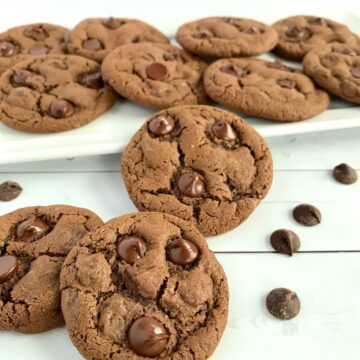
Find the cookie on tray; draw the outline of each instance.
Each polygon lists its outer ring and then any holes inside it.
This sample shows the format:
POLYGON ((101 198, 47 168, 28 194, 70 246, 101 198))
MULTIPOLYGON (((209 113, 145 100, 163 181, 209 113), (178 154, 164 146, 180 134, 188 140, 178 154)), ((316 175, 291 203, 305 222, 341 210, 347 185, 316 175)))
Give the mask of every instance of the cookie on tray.
POLYGON ((261 136, 245 121, 235 114, 209 106, 178 106, 154 114, 138 131, 131 140, 122 156, 122 175, 131 199, 140 211, 159 211, 169 213, 194 223, 205 236, 220 234, 230 230, 245 221, 268 192, 272 181, 272 161, 270 151, 261 136))
POLYGON ((222 57, 253 56, 268 52, 274 48, 278 39, 277 32, 269 26, 255 20, 232 17, 209 17, 190 22, 183 25, 178 29, 176 36, 177 41, 188 51, 194 54, 201 56, 221 58, 222 57))
POLYGON ((207 100, 202 81, 203 73, 207 65, 205 62, 189 54, 183 50, 175 46, 168 44, 162 44, 143 43, 139 44, 131 44, 122 46, 112 51, 104 60, 102 66, 102 73, 105 81, 109 83, 120 95, 135 102, 149 107, 161 109, 177 105, 196 104, 206 103, 207 100))
POLYGON ((12 330, 25 333, 36 333, 43 332, 62 325, 64 322, 60 306, 60 295, 59 278, 61 267, 67 254, 80 239, 89 232, 102 224, 101 219, 89 210, 63 205, 53 205, 55 206, 33 207, 20 209, 0 217, 0 330, 12 330))
POLYGON ((304 72, 314 80, 319 86, 327 91, 331 94, 353 103, 360 104, 360 46, 352 47, 345 45, 333 45, 309 52, 304 58, 303 63, 304 72))
POLYGON ((119 46, 132 43, 141 43, 145 42, 160 43, 168 43, 169 41, 165 35, 151 25, 136 19, 118 18, 91 18, 81 21, 74 29, 70 31, 67 45, 69 53, 76 54, 101 62, 108 52, 119 46))
POLYGON ((0 81, 0 119, 6 125, 17 130, 36 133, 45 133, 58 132, 78 128, 90 122, 105 112, 115 103, 117 96, 111 88, 103 82, 100 72, 100 66, 96 61, 73 55, 49 55, 33 57, 15 65, 2 74, 0 81))
POLYGON ((315 87, 311 79, 302 73, 282 64, 278 61, 272 62, 256 59, 245 59, 231 58, 216 61, 208 67, 204 75, 204 86, 209 97, 223 105, 248 115, 278 121, 295 121, 304 120, 315 116, 326 110, 329 105, 329 97, 327 93, 315 87))
POLYGON ((45 23, 35 23, 12 28, 0 34, 0 74, 10 67, 18 62, 28 58, 30 56, 53 54, 62 54, 66 52, 66 37, 68 33, 68 29, 57 25, 45 23))
POLYGON ((208 248, 205 240, 194 226, 190 223, 168 214, 147 212, 125 215, 110 221, 81 240, 79 246, 75 246, 66 259, 61 272, 61 304, 69 334, 74 344, 86 359, 103 359, 124 360, 148 358, 157 359, 208 359, 219 343, 227 321, 229 296, 226 275, 214 255, 208 248))
POLYGON ((279 41, 274 51, 280 56, 287 59, 301 61, 304 56, 310 51, 321 47, 328 44, 347 44, 350 46, 354 46, 359 42, 359 38, 356 34, 352 33, 347 26, 325 18, 313 16, 293 16, 281 20, 275 23, 273 27, 278 33, 279 37, 279 41))

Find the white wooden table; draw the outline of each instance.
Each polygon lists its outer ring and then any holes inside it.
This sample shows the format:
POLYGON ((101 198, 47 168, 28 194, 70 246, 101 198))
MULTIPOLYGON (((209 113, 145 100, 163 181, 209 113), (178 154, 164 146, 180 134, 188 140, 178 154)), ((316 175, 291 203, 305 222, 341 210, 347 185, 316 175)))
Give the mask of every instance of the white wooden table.
MULTIPOLYGON (((335 360, 358 360, 360 354, 360 181, 350 186, 338 184, 332 179, 331 170, 338 163, 347 162, 360 171, 360 129, 275 138, 268 140, 274 158, 275 171, 273 186, 268 196, 245 224, 226 234, 208 239, 211 249, 215 251, 229 278, 231 296, 229 321, 224 337, 213 358, 217 360, 250 359, 335 360), (288 287, 298 293, 302 303, 302 310, 295 319, 285 322, 277 320, 267 313, 263 302, 267 293, 275 287, 288 287), (302 240, 301 251, 291 258, 283 255, 273 253, 268 240, 270 233, 279 228, 289 228, 298 233, 302 240), (291 209, 300 202, 308 202, 318 206, 323 215, 323 222, 316 227, 307 228, 297 224, 291 217, 291 209)), ((24 206, 64 203, 92 209, 106 220, 135 210, 127 195, 119 170, 120 155, 115 155, 0 166, 0 182, 7 180, 18 181, 24 188, 20 198, 8 203, 0 203, 0 215, 24 206)), ((70 342, 64 328, 39 335, 26 336, 8 332, 0 332, 0 359, 11 360, 26 356, 27 359, 72 360, 82 359, 70 342)))

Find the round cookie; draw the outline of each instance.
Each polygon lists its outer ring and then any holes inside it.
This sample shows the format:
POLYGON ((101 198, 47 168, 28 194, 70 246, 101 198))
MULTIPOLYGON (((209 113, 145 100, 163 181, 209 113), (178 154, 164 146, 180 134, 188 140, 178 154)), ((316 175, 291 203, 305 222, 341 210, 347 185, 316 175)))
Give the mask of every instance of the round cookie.
POLYGON ((268 52, 274 48, 277 42, 278 38, 276 31, 270 27, 264 24, 254 20, 232 17, 209 17, 190 22, 183 25, 178 29, 176 36, 176 40, 188 51, 197 55, 212 57, 222 57, 253 56, 268 52))
POLYGON ((355 103, 360 104, 360 47, 352 47, 341 45, 333 45, 314 50, 308 53, 303 60, 303 64, 304 72, 309 76, 321 87, 330 93, 343 99, 355 103))
POLYGON ((347 26, 328 19, 312 16, 293 16, 281 20, 275 23, 273 27, 278 33, 279 39, 278 43, 274 50, 279 56, 287 59, 301 61, 305 54, 314 49, 318 49, 325 45, 338 43, 347 44, 354 47, 359 41, 359 37, 355 34, 351 32, 347 26))
POLYGON ((301 73, 282 64, 278 61, 274 62, 256 59, 239 59, 234 58, 218 60, 209 66, 204 75, 204 85, 208 96, 219 103, 248 115, 278 121, 296 121, 308 119, 326 110, 329 105, 329 96, 324 91, 317 89, 311 79, 301 73))
POLYGON ((86 359, 103 359, 122 360, 147 358, 176 360, 181 359, 208 359, 219 343, 227 321, 229 296, 226 277, 220 265, 213 254, 208 248, 204 239, 192 224, 167 214, 146 212, 126 215, 112 220, 83 238, 79 245, 74 247, 66 259, 61 272, 61 304, 68 331, 74 344, 86 359))
POLYGON ((100 65, 94 61, 82 57, 71 55, 53 55, 32 57, 8 69, 0 78, 0 96, 1 100, 0 107, 1 120, 6 125, 17 130, 38 133, 45 133, 58 132, 81 127, 92 121, 106 111, 115 103, 117 96, 110 87, 103 82, 100 72, 100 65))
POLYGON ((205 62, 187 53, 181 49, 172 45, 166 44, 159 44, 146 43, 142 44, 131 44, 122 46, 112 51, 104 60, 102 66, 102 73, 104 78, 120 95, 133 101, 149 107, 161 109, 177 105, 200 104, 207 102, 205 91, 203 87, 202 80, 203 73, 207 65, 205 62))
POLYGON ((62 54, 66 52, 66 37, 68 33, 68 29, 57 25, 42 23, 37 23, 12 28, 0 34, 0 74, 10 67, 19 62, 26 59, 30 56, 36 55, 57 54, 62 54))
POLYGON ((17 210, 0 217, 0 330, 13 330, 25 333, 36 333, 43 332, 62 325, 64 322, 60 306, 60 295, 59 278, 61 267, 67 254, 76 243, 86 234, 98 226, 102 225, 101 219, 89 210, 62 205, 40 207, 30 207, 17 210))
POLYGON ((167 37, 158 30, 147 23, 135 19, 117 18, 90 18, 82 21, 69 33, 67 45, 69 53, 76 54, 101 62, 108 53, 115 48, 126 44, 147 42, 158 43, 169 43, 167 37))
POLYGON ((165 212, 193 222, 204 235, 208 236, 223 233, 239 225, 248 217, 268 192, 272 181, 272 161, 270 151, 262 138, 240 117, 232 113, 209 106, 178 106, 154 114, 139 130, 130 141, 122 157, 122 175, 131 199, 139 210, 165 212))

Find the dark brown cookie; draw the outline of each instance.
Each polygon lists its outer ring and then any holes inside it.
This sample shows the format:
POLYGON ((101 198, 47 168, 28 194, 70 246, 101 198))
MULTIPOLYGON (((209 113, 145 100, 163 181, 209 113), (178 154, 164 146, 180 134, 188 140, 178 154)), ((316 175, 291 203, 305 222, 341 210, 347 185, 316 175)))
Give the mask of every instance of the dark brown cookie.
POLYGON ((66 47, 65 43, 68 30, 60 26, 46 23, 37 23, 12 28, 0 34, 0 74, 7 69, 20 61, 24 60, 33 55, 62 54, 66 52, 66 47))
POLYGON ((317 84, 331 94, 348 101, 360 104, 360 46, 354 47, 339 45, 332 45, 309 52, 305 57, 303 61, 303 66, 305 73, 311 77, 317 84))
POLYGON ((271 291, 268 295, 266 299, 266 305, 269 312, 275 317, 281 320, 289 320, 297 316, 300 311, 301 307, 300 299, 298 297, 296 293, 288 289, 284 288, 278 288, 271 291))
POLYGON ((206 67, 206 63, 175 46, 167 44, 157 44, 145 43, 143 44, 132 44, 122 46, 112 51, 104 60, 102 66, 102 73, 105 80, 122 96, 142 105, 160 109, 170 107, 175 105, 196 104, 207 103, 205 91, 203 87, 202 80, 203 73, 206 67))
POLYGON ((210 65, 204 73, 204 85, 207 93, 214 101, 251 116, 280 121, 296 121, 308 119, 326 110, 329 104, 329 96, 324 91, 317 89, 311 79, 305 75, 288 67, 282 65, 278 62, 272 62, 255 59, 239 59, 234 58, 219 60, 210 65))
POLYGON ((295 16, 283 19, 275 23, 272 27, 278 32, 279 38, 278 44, 275 49, 276 54, 288 59, 300 61, 308 52, 314 49, 318 49, 325 45, 338 43, 343 44, 347 44, 351 46, 355 46, 359 40, 358 36, 350 31, 348 27, 328 19, 312 16, 295 16))
POLYGON ((102 224, 100 218, 89 210, 63 205, 56 205, 52 206, 23 208, 0 217, 0 329, 11 330, 27 333, 39 333, 62 325, 64 321, 60 307, 59 275, 65 257, 73 246, 88 232, 102 224))
POLYGON ((356 170, 349 165, 344 163, 337 165, 333 170, 333 175, 334 179, 340 183, 348 185, 355 183, 357 181, 358 177, 356 170))
POLYGON ((143 357, 158 359, 208 359, 219 343, 227 321, 229 295, 226 277, 220 265, 213 254, 208 248, 205 240, 192 224, 167 214, 146 212, 126 215, 112 220, 82 239, 79 246, 75 246, 66 259, 61 272, 62 308, 68 331, 73 342, 85 359, 121 360, 139 359, 143 357))
POLYGON ((274 48, 277 42, 278 37, 276 31, 270 27, 262 23, 253 20, 233 17, 210 17, 187 23, 183 25, 178 29, 176 37, 177 41, 188 51, 197 55, 212 57, 222 57, 253 56, 268 52, 274 48))
POLYGON ((268 192, 272 181, 272 161, 270 152, 263 139, 243 119, 232 113, 208 106, 179 106, 156 113, 144 124, 131 140, 122 157, 122 174, 131 199, 141 211, 159 211, 168 213, 193 222, 204 235, 216 235, 227 231, 239 225, 248 217, 268 192))
POLYGON ((1 120, 5 125, 18 130, 37 133, 46 133, 63 131, 80 127, 92 121, 110 108, 115 102, 117 97, 111 88, 102 81, 99 64, 94 61, 74 55, 52 55, 33 57, 20 63, 7 70, 0 78, 0 95, 1 99, 0 108, 1 120))
POLYGON ((67 45, 69 53, 76 54, 101 62, 110 51, 122 45, 133 43, 151 42, 152 43, 169 43, 167 37, 155 28, 144 22, 135 19, 117 18, 90 18, 82 21, 70 32, 67 45))

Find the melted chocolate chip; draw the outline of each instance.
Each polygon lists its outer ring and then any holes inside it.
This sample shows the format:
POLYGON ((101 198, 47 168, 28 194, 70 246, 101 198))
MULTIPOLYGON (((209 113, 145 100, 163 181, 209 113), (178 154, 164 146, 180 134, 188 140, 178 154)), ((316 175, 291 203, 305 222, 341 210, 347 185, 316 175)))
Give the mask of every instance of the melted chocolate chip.
POLYGON ((333 169, 333 177, 339 182, 343 184, 348 184, 346 185, 352 184, 356 182, 358 177, 356 170, 354 169, 350 166, 347 164, 343 163, 338 165, 333 169))
POLYGON ((189 171, 182 174, 179 178, 177 182, 177 185, 179 190, 181 194, 188 197, 195 198, 201 196, 202 194, 205 190, 204 177, 199 174, 192 172, 189 171))
POLYGON ((201 29, 203 30, 200 30, 192 34, 193 38, 200 39, 204 39, 212 37, 212 35, 211 31, 205 29, 201 29))
POLYGON ((96 38, 89 38, 82 43, 82 47, 86 50, 91 51, 97 51, 103 49, 104 47, 100 40, 96 38))
POLYGON ((104 86, 104 82, 103 80, 100 72, 96 72, 98 73, 81 74, 78 79, 78 82, 82 85, 89 88, 98 90, 104 86))
POLYGON ((0 43, 0 56, 3 57, 11 57, 17 54, 18 53, 18 49, 17 48, 13 43, 5 41, 1 42, 0 43))
POLYGON ((166 249, 169 260, 175 264, 180 265, 185 265, 193 263, 197 259, 199 254, 199 250, 197 246, 193 243, 189 241, 184 239, 179 238, 172 241, 167 245, 166 249))
POLYGON ((314 19, 310 19, 309 22, 310 24, 315 25, 323 26, 327 26, 327 22, 322 18, 318 17, 314 19))
POLYGON ((60 99, 53 102, 50 108, 50 112, 53 117, 57 119, 60 119, 69 117, 73 115, 75 111, 75 106, 69 101, 64 99, 60 99))
POLYGON ((132 39, 132 43, 138 43, 145 42, 148 40, 142 35, 137 35, 132 39))
POLYGON ((243 69, 238 66, 234 64, 228 64, 221 67, 220 66, 220 71, 233 75, 233 76, 242 77, 247 75, 250 74, 250 71, 246 69, 243 69))
POLYGON ((254 35, 260 34, 264 33, 264 30, 254 26, 250 26, 252 27, 247 27, 242 30, 243 33, 254 35))
POLYGON ((266 305, 269 312, 275 317, 281 320, 289 320, 293 318, 300 312, 301 304, 299 299, 296 293, 288 289, 284 288, 278 288, 271 291, 268 295, 266 299, 266 305))
POLYGON ((271 244, 275 251, 282 254, 286 254, 291 256, 300 249, 300 240, 297 234, 290 230, 284 229, 279 229, 271 234, 270 240, 271 244))
POLYGON ((17 258, 15 256, 9 255, 3 255, 5 256, 0 256, 0 283, 6 282, 8 280, 12 277, 17 273, 19 267, 17 258))
POLYGON ((352 56, 356 56, 357 54, 351 47, 345 46, 337 50, 337 52, 342 54, 352 56))
POLYGON ((165 52, 163 55, 164 60, 169 61, 179 61, 183 62, 183 58, 182 58, 181 54, 174 52, 165 52))
POLYGON ((277 79, 277 84, 281 87, 287 89, 294 89, 296 85, 296 82, 291 80, 285 79, 279 79, 278 81, 277 79))
POLYGON ((0 201, 10 201, 18 197, 22 191, 22 188, 17 182, 7 181, 0 185, 0 201))
POLYGON ((293 209, 293 216, 296 221, 301 224, 307 226, 313 226, 319 224, 321 221, 321 214, 320 212, 315 206, 307 204, 300 204, 293 209))
POLYGON ((138 260, 143 257, 146 251, 146 244, 141 238, 137 237, 126 237, 121 239, 117 246, 117 253, 120 258, 130 264, 134 263, 138 260))
POLYGON ((360 78, 360 66, 358 67, 353 67, 351 70, 351 72, 352 76, 356 78, 360 78))
POLYGON ((155 80, 161 81, 165 80, 168 75, 168 71, 167 67, 163 64, 162 63, 154 62, 146 67, 146 73, 149 78, 155 80))
POLYGON ((175 126, 175 122, 173 118, 171 116, 159 115, 161 116, 156 117, 150 121, 148 126, 149 130, 153 135, 158 136, 162 136, 167 135, 171 133, 175 126))
POLYGON ((237 135, 236 133, 230 124, 225 121, 219 121, 215 122, 212 127, 212 132, 216 138, 220 139, 221 140, 229 140, 227 141, 235 140, 237 139, 237 135))
POLYGON ((45 28, 44 29, 43 25, 35 25, 37 26, 32 26, 25 29, 23 33, 24 33, 24 36, 31 38, 36 41, 42 41, 49 37, 49 35, 45 28))
POLYGON ((34 47, 29 48, 28 53, 28 54, 36 56, 39 55, 45 55, 49 53, 50 49, 48 46, 40 44, 36 45, 32 46, 34 47))
POLYGON ((20 223, 17 228, 16 233, 16 239, 19 241, 29 242, 40 239, 42 237, 49 231, 49 225, 42 219, 35 216, 31 216, 30 218, 20 223))
POLYGON ((110 17, 106 19, 104 19, 102 20, 102 24, 107 28, 111 30, 114 30, 118 28, 122 25, 125 24, 125 21, 121 19, 110 17))
POLYGON ((287 37, 298 40, 303 40, 307 39, 311 37, 311 32, 309 29, 300 27, 299 26, 295 26, 293 27, 288 29, 285 33, 287 37))
POLYGON ((19 69, 20 70, 16 70, 14 75, 12 76, 11 81, 14 86, 26 86, 28 82, 29 79, 34 76, 34 72, 33 74, 31 71, 19 69))

